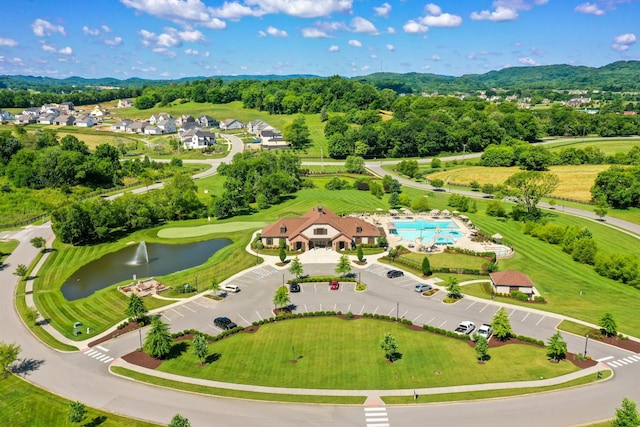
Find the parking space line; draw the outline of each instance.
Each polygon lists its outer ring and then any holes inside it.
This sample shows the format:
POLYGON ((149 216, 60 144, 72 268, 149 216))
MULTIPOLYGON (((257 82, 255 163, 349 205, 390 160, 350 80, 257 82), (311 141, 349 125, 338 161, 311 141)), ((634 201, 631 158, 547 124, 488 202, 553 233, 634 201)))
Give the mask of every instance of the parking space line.
POLYGON ((509 317, 509 320, 516 311, 516 309, 515 309, 509 314, 508 319, 509 317))
POLYGON ((439 327, 441 328, 447 323, 446 319, 442 324, 441 323, 439 327))
POLYGON ((476 304, 477 301, 473 301, 472 303, 465 308, 465 310, 467 310, 472 307, 472 306, 476 304))
POLYGON ((401 316, 401 318, 405 318, 405 317, 408 312, 408 310, 404 312, 401 316))
POLYGON ((247 325, 251 325, 251 322, 250 322, 241 315, 239 313, 237 314, 247 325))
POLYGON ((306 304, 304 306, 305 312, 308 312, 309 311, 306 304))
POLYGON ((363 312, 365 308, 365 305, 363 305, 361 309, 359 314, 362 315, 363 312))
POLYGON ((522 322, 523 322, 527 319, 531 312, 527 312, 527 313, 521 321, 522 322))
POLYGON ((320 306, 319 311, 323 311, 321 302, 319 305, 320 306))
POLYGON ((170 318, 163 313, 161 313, 161 316, 165 318, 166 320, 170 322, 171 320, 170 318))
POLYGON ((480 311, 479 313, 482 313, 489 305, 490 304, 486 304, 480 311))
POLYGON ((418 319, 423 315, 421 314, 420 314, 411 321, 414 323, 418 320, 416 319, 418 319))
POLYGON ((351 305, 350 303, 347 309, 347 312, 350 312, 351 310, 351 305))
POLYGON ((182 317, 184 317, 184 315, 177 311, 177 310, 173 308, 169 309, 176 313, 182 317))
POLYGON ((257 310, 255 311, 258 316, 260 319, 260 320, 264 320, 263 318, 257 310))
POLYGON ((204 308, 208 308, 208 306, 197 302, 198 301, 191 301, 195 304, 200 306, 204 308))
POLYGON ((434 320, 435 320, 436 317, 434 317, 428 321, 427 324, 429 324, 434 320))
POLYGON ((334 304, 334 309, 333 310, 334 312, 337 311, 337 304, 338 303, 334 304))
POLYGON ((387 313, 388 316, 392 316, 391 315, 395 310, 395 308, 392 308, 389 313, 387 313))
POLYGON ((196 310, 194 310, 189 307, 185 304, 186 305, 181 306, 189 310, 194 313, 196 313, 196 310))
POLYGON ((379 306, 376 306, 376 308, 372 314, 376 314, 376 313, 378 310, 379 306))
POLYGON ((543 319, 545 319, 546 316, 544 315, 543 315, 540 320, 536 323, 536 326, 539 325, 540 321, 541 323, 543 319))
POLYGON ((317 292, 317 287, 315 283, 314 283, 313 287, 314 285, 314 291, 317 292))

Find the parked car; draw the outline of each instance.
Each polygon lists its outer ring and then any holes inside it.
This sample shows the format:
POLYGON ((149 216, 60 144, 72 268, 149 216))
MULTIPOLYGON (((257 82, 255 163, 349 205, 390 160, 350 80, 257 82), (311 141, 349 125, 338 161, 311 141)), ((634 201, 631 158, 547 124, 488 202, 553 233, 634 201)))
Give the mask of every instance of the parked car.
POLYGON ((240 291, 240 290, 239 286, 231 284, 225 284, 220 287, 220 289, 227 292, 236 293, 240 291))
POLYGON ((432 290, 432 286, 428 284, 418 284, 416 285, 415 286, 415 291, 420 293, 432 290))
POLYGON ((230 320, 229 318, 225 317, 218 317, 214 319, 214 325, 219 328, 223 330, 229 330, 237 327, 237 324, 230 320))
POLYGON ((296 282, 292 282, 289 284, 289 288, 290 292, 295 293, 300 292, 300 285, 296 282))
POLYGON ((475 324, 473 322, 469 321, 462 321, 454 331, 460 334, 471 334, 475 328, 475 324))
POLYGON ((388 278, 395 278, 404 276, 404 272, 403 272, 399 270, 389 270, 386 275, 387 275, 388 278))
POLYGON ((477 329, 473 335, 474 340, 477 339, 477 336, 482 336, 488 340, 489 340, 492 335, 492 327, 488 324, 482 324, 481 326, 477 328, 477 329))
POLYGON ((333 290, 338 290, 339 288, 339 282, 336 280, 331 280, 330 285, 330 289, 333 290))

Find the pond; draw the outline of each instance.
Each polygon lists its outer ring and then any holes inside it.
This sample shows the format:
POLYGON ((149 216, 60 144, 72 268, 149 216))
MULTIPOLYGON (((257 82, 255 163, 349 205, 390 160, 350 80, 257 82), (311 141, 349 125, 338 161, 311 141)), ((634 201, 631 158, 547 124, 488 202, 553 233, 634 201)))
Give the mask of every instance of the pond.
POLYGON ((154 277, 161 276, 198 266, 204 263, 218 251, 233 242, 228 239, 213 239, 207 241, 185 244, 148 244, 142 243, 128 246, 118 251, 106 255, 85 265, 71 275, 62 286, 61 290, 65 298, 70 301, 86 297, 99 290, 128 279, 154 277))

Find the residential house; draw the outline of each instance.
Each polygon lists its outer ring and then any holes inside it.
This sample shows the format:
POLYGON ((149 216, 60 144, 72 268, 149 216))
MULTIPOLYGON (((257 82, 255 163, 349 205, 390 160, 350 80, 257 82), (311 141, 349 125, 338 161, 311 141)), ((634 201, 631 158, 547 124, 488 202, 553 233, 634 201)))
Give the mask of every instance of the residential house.
POLYGON ((183 115, 176 119, 176 126, 180 127, 184 127, 188 123, 195 123, 196 121, 194 117, 190 115, 183 115))
POLYGON ((57 104, 43 104, 40 109, 40 113, 43 114, 53 114, 58 115, 62 112, 57 104))
POLYGON ((220 129, 225 130, 240 129, 244 128, 244 123, 243 123, 236 119, 226 119, 219 123, 220 129))
POLYGON ((146 121, 133 121, 127 128, 127 132, 130 133, 135 133, 142 134, 144 133, 144 129, 148 126, 150 126, 150 122, 146 121))
POLYGON ((7 111, 3 110, 0 109, 0 121, 7 121, 14 120, 15 118, 15 116, 11 113, 7 111))
POLYGON ((54 123, 52 123, 56 125, 67 126, 72 126, 75 122, 76 118, 73 116, 68 115, 64 114, 60 115, 54 119, 54 123))
POLYGON ((60 104, 60 108, 61 112, 68 115, 69 114, 73 111, 74 111, 74 105, 73 103, 69 101, 65 101, 60 104))
POLYGON ((130 99, 122 99, 118 100, 117 108, 123 108, 132 107, 134 106, 134 102, 130 99))
POLYGON ((169 114, 167 113, 159 113, 157 114, 153 114, 150 118, 148 122, 149 123, 155 126, 161 120, 166 120, 174 118, 169 114))
POLYGON ((92 127, 96 125, 97 123, 97 119, 89 115, 84 115, 78 117, 75 122, 75 126, 82 127, 92 127))
POLYGON ((259 135, 261 148, 266 149, 271 149, 288 148, 291 144, 287 142, 281 133, 275 129, 271 128, 272 129, 265 129, 261 130, 259 135))
POLYGON ((180 136, 184 148, 189 149, 200 149, 205 148, 216 143, 214 134, 207 130, 197 129, 192 129, 181 133, 180 136))
POLYGON ((161 133, 166 134, 171 133, 175 133, 176 131, 176 121, 172 117, 168 119, 162 119, 158 121, 156 125, 158 129, 160 129, 161 133))
POLYGON ((42 113, 38 118, 36 123, 41 124, 52 125, 58 115, 56 114, 46 113, 42 113))
POLYGON ((531 280, 528 275, 514 270, 505 270, 507 271, 502 271, 490 273, 490 278, 492 283, 493 291, 498 294, 510 294, 511 292, 518 291, 526 294, 531 297, 537 293, 534 284, 531 280))
POLYGON ((147 135, 158 135, 163 133, 161 129, 155 126, 151 125, 145 127, 143 133, 147 135))
POLYGON ((248 122, 246 127, 248 132, 257 135, 261 129, 268 127, 270 127, 267 123, 262 120, 255 120, 248 122))
POLYGON ((92 110, 90 113, 91 116, 96 117, 102 117, 108 114, 108 110, 105 108, 99 105, 96 105, 92 110))
POLYGON ((212 128, 213 127, 218 127, 219 125, 218 121, 212 117, 207 115, 202 115, 196 119, 196 123, 197 123, 202 127, 212 128))
POLYGON ((120 132, 124 132, 126 131, 128 126, 132 123, 132 120, 128 119, 123 119, 111 125, 110 128, 113 131, 120 132))
POLYGON ((308 250, 318 248, 324 248, 338 250, 354 248, 359 244, 375 244, 382 233, 378 227, 359 218, 351 217, 341 217, 321 206, 319 206, 298 218, 284 218, 264 227, 261 233, 261 242, 266 247, 278 246, 280 239, 284 239, 287 245, 294 250, 308 250))
POLYGON ((36 123, 39 117, 31 114, 20 114, 16 116, 15 117, 14 123, 18 125, 24 125, 29 124, 36 123))

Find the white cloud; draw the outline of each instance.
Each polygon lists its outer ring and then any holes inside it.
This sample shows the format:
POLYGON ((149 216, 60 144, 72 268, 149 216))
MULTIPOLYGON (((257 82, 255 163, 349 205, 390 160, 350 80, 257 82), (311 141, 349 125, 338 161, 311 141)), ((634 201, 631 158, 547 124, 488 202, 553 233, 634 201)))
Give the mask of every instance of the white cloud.
POLYGON ((199 51, 198 50, 190 49, 186 49, 184 52, 185 54, 190 55, 198 56, 199 55, 199 51))
POLYGON ((439 27, 456 27, 460 26, 462 22, 462 18, 459 16, 446 13, 435 16, 431 16, 429 15, 422 18, 422 23, 428 26, 439 27))
POLYGON ((111 39, 108 38, 104 40, 104 43, 109 46, 120 46, 118 45, 122 44, 122 38, 120 37, 115 37, 111 39))
POLYGON ((371 54, 370 57, 372 59, 377 59, 377 55, 373 54, 371 54))
POLYGON ((473 12, 470 16, 472 20, 488 20, 497 22, 514 20, 517 19, 519 15, 515 9, 506 8, 501 6, 497 7, 495 11, 491 12, 487 10, 484 10, 480 12, 473 12))
POLYGON ((388 27, 387 29, 387 33, 390 34, 395 34, 396 32, 395 28, 393 27, 388 27))
POLYGON ((157 36, 156 42, 158 46, 163 47, 175 47, 181 45, 181 41, 177 33, 163 33, 157 36))
POLYGON ((441 57, 439 55, 433 54, 435 55, 432 55, 430 59, 434 61, 441 61, 441 57))
POLYGON ((14 47, 18 45, 18 42, 10 38, 6 38, 0 37, 0 46, 14 47))
POLYGON ((366 66, 361 67, 361 71, 367 71, 371 68, 368 65, 364 65, 366 66))
POLYGON ((178 33, 181 40, 187 42, 193 42, 204 41, 205 39, 204 35, 199 31, 197 30, 190 30, 188 31, 183 31, 178 33))
POLYGON ((201 25, 213 29, 222 29, 226 27, 226 23, 217 18, 214 14, 215 9, 208 7, 200 0, 120 0, 120 2, 126 6, 159 18, 167 19, 185 26, 194 25, 201 25))
POLYGON ((335 13, 347 13, 351 12, 353 0, 324 0, 320 1, 314 0, 245 0, 245 3, 250 6, 254 6, 264 14, 272 14, 283 13, 292 16, 304 18, 312 18, 316 17, 329 16, 335 13))
POLYGON ((357 47, 362 47, 362 43, 360 41, 352 39, 353 40, 349 40, 348 43, 350 46, 357 47))
POLYGON ((59 50, 58 53, 66 55, 72 55, 73 53, 73 51, 71 47, 67 46, 59 50))
POLYGON ((166 48, 162 47, 158 47, 151 50, 155 53, 170 57, 174 57, 178 55, 175 52, 171 51, 166 48))
POLYGON ((414 20, 409 20, 408 22, 403 25, 403 30, 407 33, 414 34, 427 32, 429 28, 426 26, 414 20))
POLYGON ((57 52, 56 48, 54 46, 46 44, 47 43, 42 43, 42 50, 46 52, 57 52))
POLYGON ((338 45, 333 45, 328 48, 329 53, 330 52, 338 52, 340 50, 338 45))
POLYGON ((343 22, 339 22, 333 21, 332 22, 326 21, 320 21, 315 24, 315 27, 321 30, 326 32, 341 31, 349 31, 349 29, 343 22))
POLYGON ((597 4, 593 3, 594 4, 590 3, 586 2, 588 3, 583 3, 575 7, 575 11, 580 13, 589 14, 593 15, 600 16, 605 14, 604 10, 600 9, 597 4))
POLYGON ((65 27, 54 25, 47 21, 42 19, 36 19, 31 26, 34 34, 39 37, 50 36, 54 33, 59 33, 66 36, 66 32, 64 28, 65 27))
POLYGON ((105 33, 110 33, 112 30, 106 25, 102 25, 101 28, 105 33))
POLYGON ((304 28, 303 27, 302 32, 303 37, 308 38, 328 38, 330 37, 327 33, 316 28, 304 28))
POLYGON ((92 29, 86 26, 83 26, 82 28, 83 34, 91 36, 96 36, 100 34, 100 30, 98 29, 92 29))
POLYGON ((612 49, 619 51, 625 51, 629 49, 632 45, 636 43, 637 39, 634 33, 627 33, 618 36, 614 38, 614 42, 612 45, 612 49))
POLYGON ((205 41, 204 35, 200 31, 196 30, 179 31, 171 27, 165 27, 164 32, 158 35, 144 29, 140 30, 139 33, 142 37, 141 43, 146 47, 154 46, 163 48, 176 47, 181 46, 183 42, 192 42, 205 41))
POLYGON ((472 52, 467 55, 467 59, 472 60, 478 59, 477 58, 478 55, 476 51, 472 52))
POLYGON ((259 32, 258 30, 258 37, 262 38, 266 38, 267 36, 267 35, 264 31, 260 30, 259 32))
POLYGON ((395 49, 394 45, 390 44, 388 44, 385 46, 388 51, 394 51, 395 49))
POLYGON ((7 63, 11 65, 23 66, 25 65, 22 59, 18 57, 10 58, 5 58, 4 56, 0 56, 0 63, 7 63))
POLYGON ((274 37, 288 37, 288 35, 286 31, 277 29, 276 27, 270 26, 266 29, 266 33, 274 37))
POLYGON ((137 71, 146 73, 151 72, 156 72, 157 70, 156 68, 152 66, 148 67, 140 67, 134 66, 130 68, 133 71, 137 71))
POLYGON ((360 17, 356 17, 352 19, 351 24, 354 32, 359 33, 376 34, 380 34, 375 26, 375 25, 366 19, 360 17))
POLYGON ((429 14, 436 16, 439 16, 442 12, 440 7, 432 3, 425 5, 425 8, 429 14))
POLYGON ((533 66, 538 65, 536 61, 533 58, 529 57, 523 57, 518 59, 518 62, 525 65, 533 66))
POLYGON ((374 8, 376 15, 385 18, 387 18, 392 9, 392 6, 388 3, 384 2, 381 6, 377 7, 374 7, 374 8))

